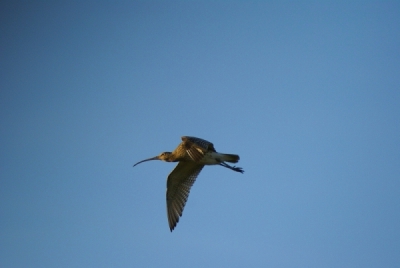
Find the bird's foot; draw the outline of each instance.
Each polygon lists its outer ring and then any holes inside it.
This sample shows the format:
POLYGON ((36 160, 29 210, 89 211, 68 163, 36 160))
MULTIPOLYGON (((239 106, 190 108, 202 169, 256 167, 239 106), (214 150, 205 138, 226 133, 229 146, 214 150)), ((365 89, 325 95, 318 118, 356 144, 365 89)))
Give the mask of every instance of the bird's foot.
POLYGON ((237 172, 244 173, 244 170, 243 169, 239 167, 233 166, 232 169, 233 170, 237 172))

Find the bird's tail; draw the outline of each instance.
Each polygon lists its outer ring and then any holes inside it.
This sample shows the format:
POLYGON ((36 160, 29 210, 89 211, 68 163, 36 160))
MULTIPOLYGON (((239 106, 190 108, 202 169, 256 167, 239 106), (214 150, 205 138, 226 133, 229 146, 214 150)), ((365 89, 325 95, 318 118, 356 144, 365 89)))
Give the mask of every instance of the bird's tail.
POLYGON ((238 162, 240 158, 239 155, 233 154, 219 154, 222 155, 222 159, 221 160, 225 162, 236 163, 238 162))

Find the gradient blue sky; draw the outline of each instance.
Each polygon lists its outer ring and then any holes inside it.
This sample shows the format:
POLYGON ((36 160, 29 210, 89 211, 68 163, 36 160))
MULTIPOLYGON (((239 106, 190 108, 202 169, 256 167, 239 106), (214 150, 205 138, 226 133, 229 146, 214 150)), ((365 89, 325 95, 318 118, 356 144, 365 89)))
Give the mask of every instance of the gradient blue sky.
POLYGON ((364 267, 400 267, 400 1, 50 1, 1 1, 0 6, 0 158, 0 267, 364 267), (245 174, 240 174, 218 166, 206 167, 199 176, 192 190, 182 218, 173 233, 169 231, 166 215, 165 198, 166 177, 174 167, 174 163, 148 162, 132 168, 132 163, 175 148, 184 134, 211 140, 219 152, 240 154, 245 174))

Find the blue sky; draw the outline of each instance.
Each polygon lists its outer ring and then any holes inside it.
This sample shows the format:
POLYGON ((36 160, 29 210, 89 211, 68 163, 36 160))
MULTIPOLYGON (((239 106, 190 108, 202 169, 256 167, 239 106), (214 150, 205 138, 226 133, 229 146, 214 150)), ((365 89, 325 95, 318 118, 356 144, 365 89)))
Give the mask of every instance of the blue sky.
POLYGON ((47 1, 2 1, 0 5, 0 121, 0 267, 210 267, 396 267, 400 264, 400 5, 397 1, 47 1), (217 151, 239 154, 245 173, 241 174, 218 166, 204 167, 192 189, 182 217, 173 233, 169 232, 165 204, 166 178, 176 164, 152 161, 133 168, 135 162, 175 148, 183 135, 197 136, 213 142, 217 151))

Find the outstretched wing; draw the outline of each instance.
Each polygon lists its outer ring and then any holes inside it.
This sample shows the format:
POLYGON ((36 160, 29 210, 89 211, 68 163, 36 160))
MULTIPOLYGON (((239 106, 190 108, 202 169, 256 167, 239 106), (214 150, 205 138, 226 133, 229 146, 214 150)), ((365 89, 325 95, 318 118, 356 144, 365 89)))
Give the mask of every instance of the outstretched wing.
POLYGON ((202 139, 194 137, 186 136, 182 136, 183 145, 188 155, 195 161, 200 161, 203 157, 205 153, 210 151, 212 152, 216 152, 214 147, 212 143, 202 139))
POLYGON ((166 194, 167 206, 167 213, 169 225, 171 232, 175 227, 179 220, 179 217, 182 216, 182 213, 190 192, 190 190, 196 179, 198 175, 204 166, 205 165, 200 165, 194 162, 189 162, 179 162, 175 168, 169 175, 167 181, 167 190, 166 194))

